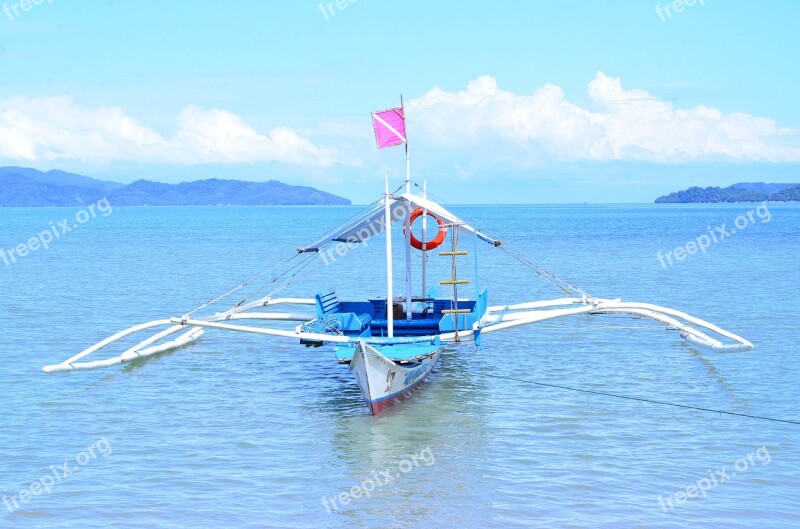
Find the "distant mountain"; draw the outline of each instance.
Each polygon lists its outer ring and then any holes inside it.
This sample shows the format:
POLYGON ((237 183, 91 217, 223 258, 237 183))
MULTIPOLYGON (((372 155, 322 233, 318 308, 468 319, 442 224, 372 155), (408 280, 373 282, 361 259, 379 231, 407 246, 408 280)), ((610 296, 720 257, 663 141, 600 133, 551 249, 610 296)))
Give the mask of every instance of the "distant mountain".
POLYGON ((118 183, 95 180, 84 176, 58 171, 51 171, 44 173, 33 169, 14 167, 0 168, 0 206, 57 206, 78 205, 96 200, 103 197, 108 191, 124 186, 118 183))
POLYGON ((108 190, 119 188, 125 185, 117 182, 98 180, 85 176, 57 170, 53 170, 46 172, 42 172, 32 168, 12 167, 2 167, 0 170, 0 175, 7 174, 16 174, 30 179, 36 182, 49 185, 66 186, 77 188, 97 189, 108 190))
POLYGON ((715 187, 691 187, 687 190, 675 192, 668 195, 657 198, 655 203, 723 203, 746 202, 779 201, 800 201, 800 184, 768 184, 759 182, 757 183, 739 183, 725 188, 715 187))
POLYGON ((152 206, 171 205, 212 205, 223 204, 246 205, 350 205, 349 200, 309 187, 288 185, 274 180, 266 182, 250 182, 231 180, 210 179, 206 180, 180 183, 176 185, 160 183, 144 180, 139 180, 121 188, 110 191, 106 196, 113 205, 148 205, 152 206))
POLYGON ((129 206, 218 205, 350 205, 349 200, 309 187, 288 185, 277 181, 253 182, 214 179, 176 184, 166 184, 142 180, 126 185, 114 182, 97 180, 80 175, 58 171, 41 172, 34 169, 14 167, 0 168, 0 207, 51 206, 70 206, 93 203, 105 196, 112 205, 129 206))

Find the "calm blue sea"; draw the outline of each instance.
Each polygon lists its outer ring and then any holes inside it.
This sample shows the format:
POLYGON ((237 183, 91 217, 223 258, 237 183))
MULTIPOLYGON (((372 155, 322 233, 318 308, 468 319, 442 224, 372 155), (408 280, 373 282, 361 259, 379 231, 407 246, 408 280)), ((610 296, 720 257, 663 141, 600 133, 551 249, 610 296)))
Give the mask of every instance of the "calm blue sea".
MULTIPOLYGON (((370 417, 349 371, 335 362, 332 351, 261 336, 209 332, 196 346, 130 365, 93 372, 46 375, 41 370, 132 324, 179 315, 256 273, 359 211, 354 207, 283 207, 116 208, 111 215, 76 219, 79 208, 0 209, 0 248, 9 250, 66 219, 78 227, 36 251, 0 265, 0 404, 0 528, 37 528, 547 528, 800 527, 800 427, 585 394, 527 384, 526 380, 800 421, 800 207, 775 204, 747 218, 754 205, 617 205, 452 207, 536 262, 595 295, 672 306, 716 323, 753 341, 754 352, 727 354, 698 351, 653 322, 614 317, 580 317, 486 336, 480 351, 468 346, 446 352, 431 381, 409 401, 377 418, 370 417), (729 233, 740 215, 741 230, 664 268, 658 258, 724 224, 729 233)), ((383 290, 383 238, 290 285, 285 293, 307 297, 334 286, 342 297, 379 296, 383 290)), ((505 255, 481 244, 478 281, 495 304, 561 297, 559 291, 505 255)), ((447 264, 432 256, 430 281, 447 278, 447 264)), ((465 259, 463 272, 472 275, 472 259, 465 259)))

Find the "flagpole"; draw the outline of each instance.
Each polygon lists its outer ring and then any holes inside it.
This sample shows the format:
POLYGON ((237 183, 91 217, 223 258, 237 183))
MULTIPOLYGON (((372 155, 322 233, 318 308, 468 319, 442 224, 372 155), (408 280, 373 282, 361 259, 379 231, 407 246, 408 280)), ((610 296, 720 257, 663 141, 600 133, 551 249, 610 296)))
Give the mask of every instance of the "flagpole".
MULTIPOLYGON (((405 143, 406 165, 406 193, 411 193, 410 161, 410 155, 408 137, 407 126, 405 132, 405 143)), ((403 110, 403 118, 405 121, 405 112, 403 98, 401 93, 401 107, 403 110)))
MULTIPOLYGON (((406 231, 406 274, 405 278, 406 282, 406 320, 412 320, 412 288, 411 283, 412 279, 411 274, 411 221, 410 223, 411 208, 407 207, 406 224, 408 228, 406 231)), ((405 135, 406 169, 406 194, 411 194, 410 164, 410 160, 408 136, 407 128, 406 126, 405 135)), ((405 121, 405 112, 403 98, 401 93, 401 107, 403 110, 403 118, 405 121)))

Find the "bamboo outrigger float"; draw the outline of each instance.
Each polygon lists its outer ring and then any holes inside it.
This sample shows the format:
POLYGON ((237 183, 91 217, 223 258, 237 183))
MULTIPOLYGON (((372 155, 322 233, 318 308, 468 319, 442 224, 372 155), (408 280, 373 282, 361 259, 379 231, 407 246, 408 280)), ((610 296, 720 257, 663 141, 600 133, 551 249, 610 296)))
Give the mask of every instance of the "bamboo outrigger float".
POLYGON ((111 367, 193 344, 208 330, 251 333, 295 340, 306 346, 333 345, 337 361, 350 367, 373 415, 400 402, 418 388, 435 367, 445 345, 466 342, 481 345, 483 335, 506 329, 577 315, 620 314, 649 319, 679 331, 682 339, 694 346, 720 352, 748 351, 754 347, 747 340, 705 321, 676 310, 655 305, 594 297, 548 272, 427 197, 427 185, 420 196, 412 193, 403 106, 372 114, 379 148, 405 144, 407 167, 404 194, 390 194, 387 177, 384 194, 379 203, 309 245, 299 248, 297 253, 278 262, 287 267, 266 278, 266 272, 182 316, 137 325, 113 335, 66 360, 43 368, 48 373, 88 370, 111 367), (359 301, 341 301, 335 291, 319 293, 313 298, 275 297, 312 264, 327 264, 335 249, 339 256, 382 233, 386 232, 386 292, 378 297, 359 301), (504 251, 570 296, 558 299, 489 306, 487 291, 475 285, 474 299, 466 299, 459 294, 471 281, 458 276, 457 262, 469 253, 458 246, 463 234, 474 241, 504 251), (440 297, 427 288, 426 266, 427 254, 449 240, 449 249, 439 253, 452 262, 450 277, 440 282, 450 293, 440 297), (404 222, 405 276, 405 295, 394 296, 392 280, 392 235, 388 227, 399 220, 404 222), (272 290, 266 295, 247 297, 223 311, 204 316, 200 313, 261 279, 272 290), (161 327, 164 328, 114 357, 90 361, 84 359, 129 336, 161 327), (422 251, 421 270, 422 292, 413 296, 411 247, 422 251), (298 322, 292 330, 240 322, 298 322), (427 241, 427 216, 437 221, 436 236, 427 241), (417 218, 422 220, 422 240, 417 239, 410 229, 417 218), (314 306, 315 314, 302 313, 302 308, 314 306), (274 311, 288 305, 298 312, 274 311))

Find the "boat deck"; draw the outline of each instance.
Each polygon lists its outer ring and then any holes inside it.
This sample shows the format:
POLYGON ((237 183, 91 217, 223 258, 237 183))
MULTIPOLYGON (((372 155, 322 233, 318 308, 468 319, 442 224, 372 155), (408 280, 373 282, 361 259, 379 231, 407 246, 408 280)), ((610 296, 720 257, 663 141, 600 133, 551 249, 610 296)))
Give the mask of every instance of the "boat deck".
POLYGON ((306 329, 318 332, 333 332, 346 336, 366 338, 375 337, 388 337, 388 324, 387 313, 390 309, 394 315, 393 322, 394 337, 409 337, 432 336, 457 330, 468 330, 486 312, 486 294, 484 289, 479 297, 479 301, 463 299, 454 304, 450 299, 436 298, 412 298, 413 310, 410 318, 406 316, 404 299, 395 298, 391 304, 385 299, 370 299, 366 301, 341 301, 334 290, 316 296, 317 319, 307 324, 306 329), (460 314, 451 314, 452 309, 457 309, 460 314))
MULTIPOLYGON (((416 362, 434 353, 441 346, 427 343, 425 344, 399 344, 375 347, 382 354, 391 360, 402 364, 416 362)), ((352 360, 355 350, 356 344, 336 347, 335 352, 338 363, 348 363, 352 360)))

